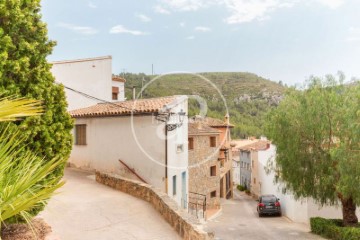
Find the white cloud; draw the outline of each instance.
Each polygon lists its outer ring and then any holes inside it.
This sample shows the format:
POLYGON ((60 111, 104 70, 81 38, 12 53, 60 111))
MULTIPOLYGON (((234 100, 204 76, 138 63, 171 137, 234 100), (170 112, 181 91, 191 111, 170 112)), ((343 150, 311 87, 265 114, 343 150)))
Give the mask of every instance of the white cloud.
POLYGON ((65 23, 59 23, 58 26, 75 32, 84 35, 94 35, 98 33, 98 30, 95 29, 91 27, 82 26, 78 26, 73 24, 65 23))
POLYGON ((360 41, 360 28, 350 27, 348 31, 348 35, 346 39, 346 41, 351 42, 355 42, 360 41))
POLYGON ((208 27, 198 26, 197 27, 196 26, 194 30, 200 32, 210 32, 211 30, 212 29, 208 27))
POLYGON ((206 7, 216 2, 218 2, 214 0, 161 0, 162 3, 166 5, 170 8, 177 11, 195 11, 202 8, 206 7))
POLYGON ((135 14, 135 16, 143 22, 150 22, 152 19, 149 17, 143 14, 135 14))
POLYGON ((179 23, 180 27, 185 27, 186 25, 186 23, 185 22, 181 22, 179 23))
POLYGON ((315 0, 322 4, 330 8, 335 9, 341 6, 345 3, 345 0, 315 0))
POLYGON ((163 7, 159 5, 158 5, 154 7, 154 11, 158 13, 163 14, 169 15, 171 12, 163 7))
POLYGON ((231 16, 225 19, 225 22, 229 24, 233 24, 249 22, 256 20, 261 21, 266 20, 270 18, 269 13, 270 13, 280 8, 288 7, 292 7, 297 1, 297 0, 265 0, 224 0, 225 7, 231 12, 231 16))
POLYGON ((136 30, 130 30, 121 25, 117 25, 117 26, 112 27, 109 32, 112 34, 122 34, 122 33, 134 35, 138 36, 141 35, 147 35, 148 33, 136 30))
POLYGON ((270 14, 278 9, 287 8, 291 8, 298 4, 321 4, 332 9, 336 9, 345 3, 345 0, 158 0, 158 4, 155 8, 164 9, 168 15, 173 11, 196 11, 210 6, 225 7, 231 15, 223 20, 229 24, 237 24, 255 21, 262 21, 270 19, 270 14))
POLYGON ((89 7, 94 9, 97 8, 97 4, 96 6, 93 2, 89 2, 88 4, 88 8, 89 7))
POLYGON ((189 36, 185 38, 188 40, 192 40, 196 38, 193 36, 189 36))

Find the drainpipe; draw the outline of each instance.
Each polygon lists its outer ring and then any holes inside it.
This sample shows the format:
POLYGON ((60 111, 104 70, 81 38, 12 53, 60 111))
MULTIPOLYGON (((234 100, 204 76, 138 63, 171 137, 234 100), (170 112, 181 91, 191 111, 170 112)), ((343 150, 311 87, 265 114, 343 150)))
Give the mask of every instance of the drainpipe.
POLYGON ((165 121, 165 192, 168 193, 168 135, 167 124, 165 121))

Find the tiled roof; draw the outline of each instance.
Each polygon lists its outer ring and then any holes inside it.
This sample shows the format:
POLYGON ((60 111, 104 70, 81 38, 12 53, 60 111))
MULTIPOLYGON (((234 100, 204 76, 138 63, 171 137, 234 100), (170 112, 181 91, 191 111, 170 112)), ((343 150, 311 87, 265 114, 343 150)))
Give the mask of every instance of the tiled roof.
POLYGON ((127 81, 125 79, 119 76, 112 76, 112 81, 122 82, 124 83, 127 81))
POLYGON ((188 134, 191 135, 205 135, 220 134, 220 131, 209 126, 203 123, 199 122, 191 122, 193 123, 188 123, 188 134))
POLYGON ((229 123, 229 124, 222 120, 209 117, 204 117, 196 116, 192 118, 191 121, 200 121, 206 124, 211 127, 227 127, 232 128, 235 126, 229 123))
POLYGON ((253 150, 258 151, 264 150, 268 149, 269 144, 271 143, 270 141, 262 140, 253 140, 255 141, 246 145, 239 147, 239 149, 247 151, 253 150))
POLYGON ((141 99, 128 101, 109 103, 101 103, 85 108, 73 110, 69 112, 71 116, 75 118, 86 117, 97 117, 112 116, 129 115, 133 113, 135 114, 152 113, 156 113, 160 111, 164 106, 169 104, 173 102, 176 98, 174 95, 169 97, 164 97, 148 99, 141 99))

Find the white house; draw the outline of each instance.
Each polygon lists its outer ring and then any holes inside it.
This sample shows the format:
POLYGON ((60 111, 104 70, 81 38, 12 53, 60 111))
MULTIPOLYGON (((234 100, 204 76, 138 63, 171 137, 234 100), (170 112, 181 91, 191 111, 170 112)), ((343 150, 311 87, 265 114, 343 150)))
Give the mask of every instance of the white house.
POLYGON ((181 205, 181 200, 188 199, 188 128, 187 119, 188 101, 186 96, 167 97, 110 103, 101 103, 85 108, 70 111, 71 116, 75 119, 74 138, 74 145, 68 162, 76 167, 81 168, 119 174, 126 177, 137 178, 154 186, 166 192, 181 205))
MULTIPOLYGON (((258 151, 258 173, 260 192, 262 194, 275 194, 280 200, 282 208, 282 214, 286 216, 292 220, 292 221, 297 222, 309 224, 310 218, 317 216, 327 218, 342 218, 342 214, 341 207, 327 206, 321 207, 317 204, 316 204, 312 198, 308 198, 295 200, 294 196, 287 190, 287 193, 283 193, 284 186, 280 184, 276 184, 274 181, 275 175, 274 171, 267 174, 265 170, 268 163, 274 163, 276 155, 276 147, 271 143, 270 148, 258 151)), ((360 216, 360 210, 357 211, 357 216, 360 216)))
POLYGON ((51 71, 55 78, 55 81, 64 85, 68 104, 68 110, 72 110, 90 106, 100 102, 123 101, 125 100, 124 91, 124 87, 125 79, 112 76, 112 56, 106 56, 104 57, 100 57, 84 59, 57 61, 51 63, 52 67, 51 71))

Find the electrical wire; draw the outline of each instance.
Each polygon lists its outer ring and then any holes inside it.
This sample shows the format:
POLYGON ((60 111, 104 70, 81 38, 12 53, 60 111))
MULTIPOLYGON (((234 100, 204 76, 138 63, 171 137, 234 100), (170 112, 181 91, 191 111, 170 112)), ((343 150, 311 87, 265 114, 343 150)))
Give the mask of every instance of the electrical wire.
POLYGON ((121 106, 112 102, 110 102, 106 100, 101 99, 85 93, 75 89, 68 87, 61 83, 55 82, 55 84, 59 85, 63 85, 65 89, 72 91, 85 97, 89 99, 99 101, 103 103, 109 104, 116 107, 121 108, 128 110, 130 110, 132 112, 137 112, 137 110, 130 108, 126 108, 128 107, 121 106))

